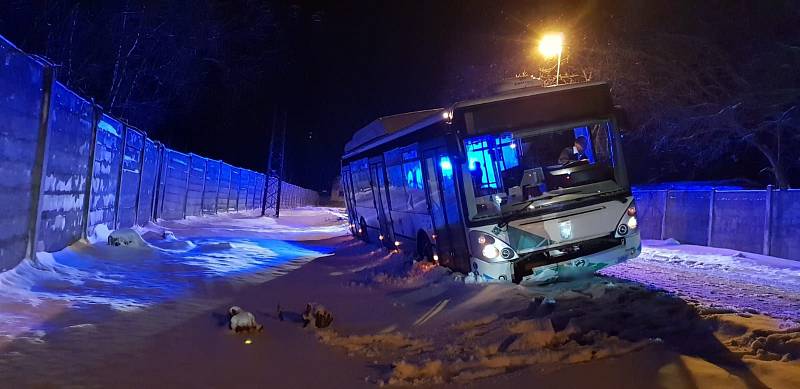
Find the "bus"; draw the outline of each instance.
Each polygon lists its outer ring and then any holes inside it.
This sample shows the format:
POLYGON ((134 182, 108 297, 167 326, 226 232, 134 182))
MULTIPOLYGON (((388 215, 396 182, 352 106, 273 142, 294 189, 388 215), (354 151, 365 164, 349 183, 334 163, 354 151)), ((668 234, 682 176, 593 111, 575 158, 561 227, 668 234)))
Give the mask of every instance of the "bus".
POLYGON ((455 103, 449 107, 381 117, 357 131, 345 147, 341 163, 341 176, 351 231, 358 238, 415 254, 419 259, 432 261, 487 282, 546 283, 583 275, 640 255, 641 247, 636 211, 625 165, 620 132, 626 125, 624 111, 612 103, 609 85, 605 81, 514 90, 489 97, 455 103))

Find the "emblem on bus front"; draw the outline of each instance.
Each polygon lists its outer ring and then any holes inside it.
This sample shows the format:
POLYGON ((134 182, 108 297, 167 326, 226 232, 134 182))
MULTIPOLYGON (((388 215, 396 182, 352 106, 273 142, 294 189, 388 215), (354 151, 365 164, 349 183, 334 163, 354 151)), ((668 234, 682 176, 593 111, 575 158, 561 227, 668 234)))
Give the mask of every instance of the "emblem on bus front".
POLYGON ((572 226, 571 221, 567 221, 559 223, 560 231, 560 235, 562 240, 567 240, 572 239, 572 226))

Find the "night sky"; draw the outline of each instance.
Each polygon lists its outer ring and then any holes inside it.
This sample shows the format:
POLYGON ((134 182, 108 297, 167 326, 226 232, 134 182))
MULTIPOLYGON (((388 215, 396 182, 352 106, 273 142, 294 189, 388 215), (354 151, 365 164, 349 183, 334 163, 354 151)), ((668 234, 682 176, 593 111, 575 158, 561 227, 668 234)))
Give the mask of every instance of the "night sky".
MULTIPOLYGON (((275 2, 241 1, 39 1, 7 0, 0 18, 0 33, 27 52, 47 57, 58 66, 58 78, 83 95, 94 98, 115 115, 178 150, 189 151, 264 172, 274 111, 288 112, 287 177, 290 182, 318 190, 329 189, 338 172, 342 148, 354 131, 380 116, 441 106, 460 99, 485 95, 489 84, 524 71, 534 74, 547 64, 530 53, 539 34, 552 29, 564 31, 569 43, 564 71, 612 81, 618 101, 628 106, 638 132, 631 135, 626 152, 628 159, 652 158, 653 152, 676 156, 662 166, 637 166, 632 174, 636 182, 695 179, 745 179, 760 185, 772 180, 762 169, 769 165, 753 138, 775 149, 774 142, 800 142, 791 137, 776 141, 772 133, 748 137, 739 132, 709 133, 698 150, 678 141, 699 128, 700 122, 682 123, 685 110, 708 105, 708 112, 749 97, 754 84, 766 90, 776 85, 797 88, 800 82, 794 70, 800 61, 796 2, 690 1, 311 1, 275 2), (678 128, 668 140, 656 138, 653 128, 678 128), (694 166, 685 162, 699 155, 694 166), (698 166, 710 168, 697 174, 698 166)), ((781 112, 797 101, 797 94, 786 93, 765 113, 759 111, 737 121, 749 125, 781 112)), ((777 148, 785 170, 795 179, 798 166, 796 153, 777 148)))

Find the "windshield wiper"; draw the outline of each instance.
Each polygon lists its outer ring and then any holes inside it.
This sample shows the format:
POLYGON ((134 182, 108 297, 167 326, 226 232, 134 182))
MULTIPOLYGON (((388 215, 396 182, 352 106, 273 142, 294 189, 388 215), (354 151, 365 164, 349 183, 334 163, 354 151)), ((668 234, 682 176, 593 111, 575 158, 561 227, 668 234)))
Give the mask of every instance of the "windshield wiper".
POLYGON ((517 216, 528 212, 528 208, 534 203, 540 201, 544 201, 554 199, 563 196, 573 194, 580 194, 585 192, 579 190, 577 191, 569 191, 546 196, 544 197, 536 198, 522 202, 514 204, 513 206, 523 204, 523 206, 511 212, 502 218, 498 223, 498 227, 503 228, 512 220, 517 216))

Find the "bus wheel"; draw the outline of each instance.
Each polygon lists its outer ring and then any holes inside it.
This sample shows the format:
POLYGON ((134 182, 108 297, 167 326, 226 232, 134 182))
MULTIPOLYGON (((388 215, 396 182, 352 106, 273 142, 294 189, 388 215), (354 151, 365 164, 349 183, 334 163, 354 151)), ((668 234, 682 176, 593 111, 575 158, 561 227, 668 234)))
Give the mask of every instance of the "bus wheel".
POLYGON ((417 237, 417 254, 418 258, 422 261, 433 262, 433 257, 434 253, 433 246, 428 237, 424 232, 420 231, 417 237))
POLYGON ((367 226, 364 218, 363 217, 360 219, 359 226, 359 232, 360 238, 366 242, 370 241, 369 240, 369 237, 367 229, 367 226))

